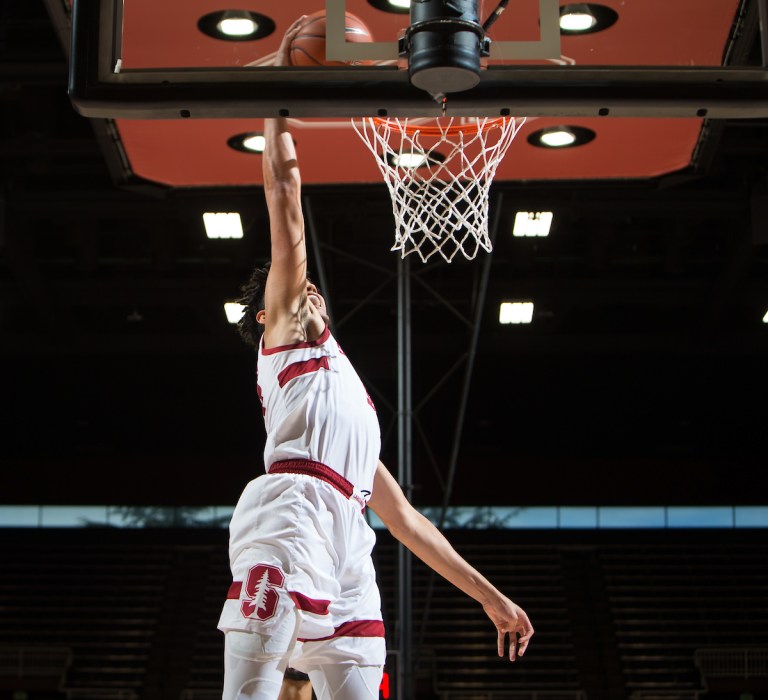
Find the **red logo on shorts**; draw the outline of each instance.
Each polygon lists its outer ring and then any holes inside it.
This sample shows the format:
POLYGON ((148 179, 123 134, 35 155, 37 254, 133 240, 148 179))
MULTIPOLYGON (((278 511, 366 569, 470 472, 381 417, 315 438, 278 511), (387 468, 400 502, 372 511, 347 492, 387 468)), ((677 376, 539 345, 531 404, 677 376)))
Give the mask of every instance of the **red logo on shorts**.
POLYGON ((258 564, 250 569, 244 585, 243 595, 248 599, 241 601, 241 611, 245 618, 263 620, 268 620, 276 614, 279 597, 277 589, 283 588, 285 577, 281 569, 275 566, 263 564, 258 564))

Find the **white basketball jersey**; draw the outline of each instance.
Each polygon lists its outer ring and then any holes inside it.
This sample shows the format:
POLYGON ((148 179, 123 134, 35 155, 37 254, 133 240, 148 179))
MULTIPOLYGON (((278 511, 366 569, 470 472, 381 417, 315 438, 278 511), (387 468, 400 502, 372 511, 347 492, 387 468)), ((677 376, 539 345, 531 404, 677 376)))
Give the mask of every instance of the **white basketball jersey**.
POLYGON ((380 428, 373 403, 352 365, 327 328, 316 341, 265 349, 262 341, 259 349, 257 387, 262 405, 267 435, 264 457, 267 472, 275 462, 300 459, 312 460, 326 465, 349 481, 354 486, 355 496, 366 501, 370 495, 380 451, 380 428))

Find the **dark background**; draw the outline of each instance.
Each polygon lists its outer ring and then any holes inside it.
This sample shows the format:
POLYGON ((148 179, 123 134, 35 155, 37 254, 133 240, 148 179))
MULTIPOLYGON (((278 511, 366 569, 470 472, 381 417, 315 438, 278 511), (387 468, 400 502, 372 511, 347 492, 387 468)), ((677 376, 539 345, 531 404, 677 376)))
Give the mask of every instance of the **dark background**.
MULTIPOLYGON (((766 120, 709 122, 707 147, 690 169, 649 182, 497 183, 491 193, 498 232, 450 501, 455 504, 765 504, 760 484, 764 461, 768 288, 768 212, 766 120), (517 209, 555 211, 555 228, 548 239, 512 239, 511 223, 517 209), (498 326, 499 301, 532 297, 537 307, 531 327, 498 326)), ((0 8, 0 384, 4 410, 0 440, 1 501, 6 504, 231 504, 246 481, 262 472, 263 429, 254 388, 254 356, 226 321, 222 306, 268 253, 266 213, 261 190, 172 191, 115 176, 99 145, 110 125, 77 116, 66 94, 67 60, 42 2, 16 0, 0 8), (243 241, 208 241, 200 217, 207 210, 240 211, 247 227, 243 241)), ((384 461, 396 469, 397 337, 397 254, 390 252, 393 225, 389 197, 383 184, 375 187, 307 187, 308 233, 319 243, 337 335, 370 390, 382 421, 384 461)), ((453 444, 471 333, 471 320, 483 258, 470 262, 410 264, 413 291, 414 501, 423 504, 441 503, 453 444)))

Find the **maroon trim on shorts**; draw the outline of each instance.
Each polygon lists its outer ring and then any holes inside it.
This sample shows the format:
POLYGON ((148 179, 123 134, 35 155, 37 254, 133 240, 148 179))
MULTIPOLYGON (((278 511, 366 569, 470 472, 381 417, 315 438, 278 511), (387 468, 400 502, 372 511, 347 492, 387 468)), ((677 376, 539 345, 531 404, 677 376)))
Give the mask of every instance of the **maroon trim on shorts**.
POLYGON ((327 325, 326 325, 325 329, 317 339, 313 341, 303 341, 298 343, 279 346, 271 348, 265 348, 264 345, 263 334, 260 345, 260 350, 262 354, 267 355, 275 354, 279 352, 290 350, 316 347, 326 342, 330 336, 330 331, 327 325))
POLYGON ((319 615, 329 615, 330 600, 314 599, 296 591, 289 591, 289 595, 293 600, 297 608, 304 611, 319 615))
POLYGON ((291 380, 300 376, 316 372, 322 369, 326 371, 330 369, 328 356, 323 356, 316 358, 311 358, 306 360, 294 362, 283 369, 277 376, 279 386, 282 388, 291 380))
POLYGON ((312 460, 297 459, 295 460, 284 460, 275 462, 268 468, 268 474, 301 474, 315 477, 326 482, 335 488, 346 497, 350 499, 353 494, 354 490, 352 483, 335 471, 326 465, 312 460))
POLYGON ((322 638, 310 639, 299 638, 299 641, 305 642, 324 641, 339 637, 385 637, 385 632, 384 623, 380 620, 357 620, 346 622, 336 628, 333 634, 322 638))
MULTIPOLYGON (((329 614, 329 610, 330 600, 314 599, 295 591, 289 591, 288 593, 297 608, 304 611, 320 615, 325 615, 329 614)), ((239 581, 231 582, 227 595, 227 600, 239 600, 241 595, 243 583, 239 581)))

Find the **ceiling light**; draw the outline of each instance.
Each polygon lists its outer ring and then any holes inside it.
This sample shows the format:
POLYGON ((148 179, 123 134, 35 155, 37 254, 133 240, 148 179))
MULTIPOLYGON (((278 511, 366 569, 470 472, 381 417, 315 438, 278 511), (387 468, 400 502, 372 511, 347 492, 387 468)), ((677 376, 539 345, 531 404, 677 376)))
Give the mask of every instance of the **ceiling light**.
POLYGON ((513 236, 518 237, 545 237, 549 235, 553 216, 553 212, 525 212, 521 211, 516 213, 513 231, 513 236))
POLYGON ((499 323, 504 324, 530 324, 532 320, 534 306, 533 302, 502 302, 499 311, 499 323))
POLYGON ((368 0, 368 4, 369 4, 378 10, 389 13, 400 14, 405 14, 410 12, 411 0, 368 0))
POLYGON ((402 153, 394 157, 394 166, 406 169, 415 169, 424 166, 427 162, 427 158, 425 154, 421 152, 411 152, 409 153, 402 153))
POLYGON ((766 311, 766 313, 763 318, 762 320, 763 322, 764 323, 768 324, 768 311, 766 311))
POLYGON ((255 134, 247 137, 243 139, 243 147, 248 150, 254 152, 263 153, 266 143, 265 137, 260 134, 255 134))
POLYGON ((265 146, 265 138, 263 134, 258 132, 250 132, 248 133, 242 133, 231 137, 227 142, 229 147, 242 152, 253 154, 259 154, 263 153, 265 146))
POLYGON ((203 214, 203 219, 207 237, 210 239, 239 239, 243 238, 243 232, 241 219, 239 213, 207 212, 203 214))
POLYGON ((560 125, 541 129, 530 134, 527 139, 530 144, 538 147, 547 148, 566 148, 580 146, 590 142, 597 136, 593 130, 584 127, 569 125, 560 125))
POLYGON ((245 306, 235 302, 225 302, 224 307, 227 320, 230 324, 237 324, 240 320, 245 309, 245 306))
POLYGON ((432 151, 427 154, 421 151, 415 150, 408 152, 404 152, 397 154, 391 153, 381 157, 386 157, 389 166, 396 168, 411 169, 422 168, 431 165, 437 165, 445 161, 445 156, 441 153, 437 151, 432 151))
POLYGON ((573 145, 576 139, 575 135, 569 130, 562 129, 543 133, 540 138, 541 143, 547 146, 555 148, 564 147, 573 145))
POLYGON ((221 19, 217 25, 221 33, 230 37, 242 37, 254 34, 258 29, 258 24, 248 17, 230 17, 221 19))
POLYGON ((596 18, 592 15, 585 12, 578 12, 574 11, 566 14, 561 15, 559 22, 560 28, 567 31, 578 32, 584 32, 592 28, 597 22, 596 18))
POLYGON ((560 18, 559 22, 561 35, 578 35, 595 33, 606 29, 614 24, 618 20, 619 16, 617 12, 611 8, 597 3, 572 3, 559 7, 560 18))
POLYGON ((274 33, 276 26, 274 21, 266 16, 249 10, 235 9, 221 10, 207 14, 200 18, 197 25, 199 30, 207 36, 220 40, 229 41, 253 41, 264 38, 274 33))

